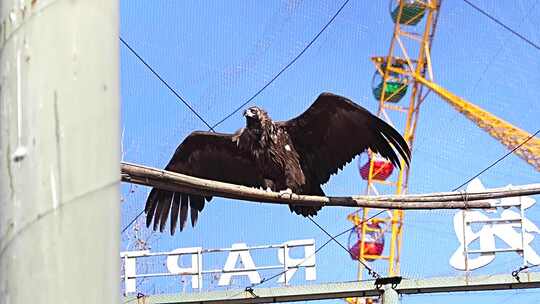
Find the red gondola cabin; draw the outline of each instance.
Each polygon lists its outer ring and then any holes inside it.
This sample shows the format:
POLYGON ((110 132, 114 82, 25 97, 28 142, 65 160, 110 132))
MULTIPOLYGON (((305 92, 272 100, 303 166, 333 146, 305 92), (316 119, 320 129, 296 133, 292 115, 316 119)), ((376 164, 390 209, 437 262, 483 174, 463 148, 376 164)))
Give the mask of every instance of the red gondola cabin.
MULTIPOLYGON (((384 249, 384 232, 378 223, 369 222, 366 225, 365 237, 363 247, 363 252, 364 256, 370 256, 365 258, 365 260, 372 261, 374 260, 382 254, 384 249)), ((360 258, 360 249, 362 242, 362 229, 361 225, 353 229, 349 238, 349 252, 352 259, 357 260, 360 258)))
MULTIPOLYGON (((389 161, 383 158, 375 157, 373 164, 372 179, 384 181, 391 175, 394 169, 394 165, 389 161)), ((370 158, 362 167, 359 168, 361 177, 365 180, 368 180, 369 175, 370 163, 370 158)))

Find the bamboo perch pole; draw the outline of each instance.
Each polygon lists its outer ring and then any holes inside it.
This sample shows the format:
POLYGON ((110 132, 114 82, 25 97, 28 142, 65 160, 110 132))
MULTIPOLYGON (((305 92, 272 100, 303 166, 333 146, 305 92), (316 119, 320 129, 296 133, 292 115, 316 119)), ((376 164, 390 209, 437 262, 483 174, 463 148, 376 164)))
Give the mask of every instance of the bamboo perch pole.
POLYGON ((351 207, 363 207, 385 209, 419 210, 436 209, 445 209, 494 208, 503 204, 488 201, 492 199, 540 194, 540 183, 521 186, 515 186, 510 189, 506 188, 492 189, 481 192, 470 193, 460 192, 446 192, 426 194, 402 195, 362 196, 338 197, 330 197, 279 193, 238 185, 198 178, 169 171, 148 167, 136 164, 121 163, 122 181, 137 184, 168 190, 207 196, 217 196, 248 201, 280 204, 315 205, 351 207))

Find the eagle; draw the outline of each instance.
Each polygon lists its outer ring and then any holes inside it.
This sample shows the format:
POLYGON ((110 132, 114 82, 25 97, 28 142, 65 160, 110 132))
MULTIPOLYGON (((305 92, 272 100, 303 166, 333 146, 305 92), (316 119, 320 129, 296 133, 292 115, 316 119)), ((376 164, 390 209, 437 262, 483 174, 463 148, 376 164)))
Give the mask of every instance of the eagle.
MULTIPOLYGON (((393 127, 354 102, 345 97, 326 92, 319 95, 312 105, 302 114, 288 121, 273 121, 265 110, 255 106, 246 109, 243 114, 246 120, 246 126, 231 134, 201 131, 193 131, 177 148, 164 170, 171 171, 206 179, 242 185, 274 191, 310 195, 326 195, 320 187, 357 155, 368 149, 382 156, 401 168, 400 155, 408 167, 410 160, 410 150, 405 140, 393 127)), ((147 228, 153 223, 153 229, 163 232, 170 215, 170 234, 174 234, 179 220, 180 232, 185 228, 189 208, 192 227, 196 224, 199 214, 212 197, 152 188, 148 196, 145 207, 147 228)), ((307 206, 290 204, 289 209, 293 212, 307 217, 316 215, 322 206, 307 206)))

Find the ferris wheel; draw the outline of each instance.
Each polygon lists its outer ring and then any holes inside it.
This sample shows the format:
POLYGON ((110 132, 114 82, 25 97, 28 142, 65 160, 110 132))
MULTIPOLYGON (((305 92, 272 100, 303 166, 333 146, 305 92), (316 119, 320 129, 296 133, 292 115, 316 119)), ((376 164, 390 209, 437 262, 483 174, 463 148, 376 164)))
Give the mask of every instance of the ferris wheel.
MULTIPOLYGON (((374 98, 379 101, 378 116, 399 130, 413 151, 415 135, 421 106, 430 92, 434 92, 458 111, 509 149, 515 149, 513 152, 540 172, 540 140, 532 136, 527 132, 459 97, 434 82, 431 55, 431 49, 442 0, 390 0, 389 13, 394 23, 394 27, 388 53, 384 56, 375 56, 371 58, 375 66, 375 70, 372 81, 372 90, 374 98), (405 96, 410 91, 408 103, 405 96)), ((400 210, 387 210, 382 214, 377 214, 368 208, 363 208, 346 216, 354 225, 349 238, 349 252, 352 259, 358 260, 358 279, 362 279, 365 270, 364 264, 377 260, 387 261, 388 276, 398 275, 400 271, 400 254, 402 246, 402 237, 404 222, 404 212, 400 210)), ((383 187, 387 191, 392 190, 397 194, 407 194, 410 168, 401 163, 401 169, 395 167, 388 161, 369 151, 367 163, 359 163, 360 176, 366 181, 365 195, 378 195, 383 187)), ((374 299, 347 298, 348 303, 368 303, 374 299)))

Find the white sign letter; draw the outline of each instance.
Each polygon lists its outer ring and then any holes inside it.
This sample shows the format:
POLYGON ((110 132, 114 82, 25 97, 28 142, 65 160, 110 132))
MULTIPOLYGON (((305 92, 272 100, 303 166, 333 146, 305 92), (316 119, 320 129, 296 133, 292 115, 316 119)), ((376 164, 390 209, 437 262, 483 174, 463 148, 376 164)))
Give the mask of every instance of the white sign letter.
POLYGON ((247 276, 252 284, 260 283, 261 279, 259 273, 255 269, 255 265, 245 243, 238 243, 231 246, 233 250, 229 252, 223 271, 226 272, 221 275, 219 280, 218 285, 221 286, 229 285, 231 280, 232 276, 247 276), (236 264, 239 259, 242 264, 243 264, 244 268, 235 268, 236 264), (246 271, 236 271, 238 270, 242 270, 245 269, 246 271), (245 249, 243 250, 237 250, 239 249, 245 249))
POLYGON ((495 252, 490 252, 484 253, 475 258, 467 257, 465 255, 465 249, 475 240, 479 239, 481 249, 486 251, 495 249, 495 239, 491 227, 486 225, 481 228, 479 232, 474 232, 470 225, 465 225, 463 220, 470 221, 488 220, 488 217, 477 211, 466 211, 460 210, 454 217, 454 227, 456 235, 460 244, 458 248, 454 253, 450 259, 450 265, 459 270, 471 270, 476 269, 488 264, 495 259, 495 252))
POLYGON ((178 253, 178 255, 171 255, 167 257, 167 268, 170 273, 185 275, 191 275, 192 284, 192 288, 195 289, 202 288, 202 276, 199 276, 199 271, 202 271, 202 256, 200 253, 202 249, 201 247, 193 247, 189 248, 181 248, 171 251, 171 253, 178 253), (191 254, 191 267, 181 267, 178 265, 178 261, 181 255, 191 254))
POLYGON ((278 280, 279 283, 283 283, 288 284, 288 283, 301 265, 305 267, 305 280, 316 280, 315 255, 315 241, 312 239, 308 239, 306 240, 296 240, 285 242, 286 248, 280 248, 278 251, 278 258, 281 264, 287 266, 287 270, 278 280), (291 258, 290 253, 291 247, 304 247, 304 256, 300 258, 291 258))
MULTIPOLYGON (((511 197, 509 198, 503 198, 498 202, 507 208, 501 212, 495 211, 486 211, 497 215, 497 218, 491 218, 479 211, 459 211, 454 217, 454 229, 460 245, 450 259, 450 265, 459 270, 473 270, 479 268, 488 264, 495 259, 495 253, 501 251, 501 249, 508 251, 523 252, 524 264, 528 263, 536 265, 540 262, 540 257, 530 245, 534 238, 535 234, 540 233, 540 229, 532 222, 524 216, 524 210, 532 206, 536 201, 529 197, 511 197), (474 252, 480 255, 471 259, 465 252, 469 245, 479 239, 479 245, 480 249, 474 252), (497 248, 495 236, 510 247, 504 248, 497 248), (481 228, 478 232, 474 232, 471 226, 472 223, 481 224, 481 228), (510 210, 510 206, 514 206, 518 211, 510 210)), ((486 190, 480 180, 476 178, 467 187, 467 192, 480 192, 486 190)), ((505 188, 511 189, 511 184, 505 188)), ((498 200, 490 200, 492 203, 498 200)))
POLYGON ((124 261, 124 274, 125 294, 136 292, 136 277, 135 279, 136 271, 136 257, 144 256, 149 253, 148 249, 143 251, 131 251, 121 252, 120 256, 124 261))

